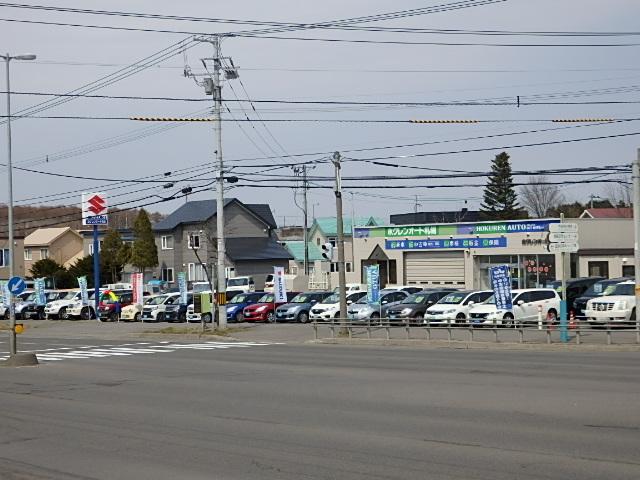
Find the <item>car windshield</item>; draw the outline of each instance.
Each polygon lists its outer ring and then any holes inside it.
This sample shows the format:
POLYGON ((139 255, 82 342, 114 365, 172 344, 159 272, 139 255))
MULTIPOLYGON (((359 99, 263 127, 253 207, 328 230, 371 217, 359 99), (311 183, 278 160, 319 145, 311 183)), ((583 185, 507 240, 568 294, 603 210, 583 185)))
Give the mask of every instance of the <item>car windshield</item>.
POLYGON ((273 294, 265 294, 267 295, 263 295, 258 301, 258 303, 270 303, 274 302, 274 298, 275 298, 273 294))
POLYGON ((421 304, 425 302, 426 296, 424 293, 414 293, 403 299, 401 303, 406 304, 421 304))
POLYGON ((605 290, 603 294, 604 296, 612 295, 635 296, 635 284, 625 283, 620 283, 613 285, 609 285, 605 290))
POLYGON ((585 291, 584 296, 600 296, 605 295, 605 291, 610 287, 614 286, 619 282, 611 281, 600 281, 602 282, 597 282, 592 285, 585 291))
POLYGON ((165 296, 157 296, 152 298, 151 298, 147 304, 150 305, 159 305, 164 303, 167 299, 167 297, 165 296))
POLYGON ((443 304, 458 304, 462 303, 462 302, 467 295, 468 294, 460 293, 452 293, 447 295, 438 302, 438 303, 443 304))
MULTIPOLYGON (((491 295, 484 303, 489 304, 495 304, 495 295, 491 295)), ((512 299, 516 298, 514 297, 519 293, 513 292, 512 292, 512 299)))
POLYGON ((36 296, 35 292, 31 292, 25 300, 25 302, 30 302, 35 301, 36 297, 36 296))
POLYGON ((298 295, 297 295, 292 299, 290 303, 309 303, 311 300, 311 295, 300 294, 298 295))
POLYGON ((242 286, 250 284, 247 278, 235 278, 233 279, 229 279, 227 282, 227 286, 242 286))
POLYGON ((229 303, 233 304, 238 303, 244 303, 248 301, 249 299, 249 295, 245 294, 241 294, 233 297, 231 301, 229 303))
POLYGON ((65 295, 60 298, 60 300, 71 300, 75 298, 78 293, 79 292, 67 292, 65 295))
POLYGON ((46 296, 47 301, 53 301, 62 298, 62 296, 65 294, 58 292, 49 292, 45 294, 46 296))
POLYGON ((338 293, 334 293, 332 294, 323 300, 323 303, 328 304, 334 304, 339 302, 340 298, 339 294, 338 293))

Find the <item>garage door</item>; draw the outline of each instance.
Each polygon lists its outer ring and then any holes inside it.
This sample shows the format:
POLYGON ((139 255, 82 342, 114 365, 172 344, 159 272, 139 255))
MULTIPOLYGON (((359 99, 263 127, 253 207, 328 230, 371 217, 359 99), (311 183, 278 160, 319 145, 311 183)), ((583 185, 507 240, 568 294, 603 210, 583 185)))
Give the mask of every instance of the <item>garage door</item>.
POLYGON ((406 284, 460 285, 465 285, 465 271, 464 252, 460 251, 450 252, 406 252, 404 255, 404 272, 406 284))

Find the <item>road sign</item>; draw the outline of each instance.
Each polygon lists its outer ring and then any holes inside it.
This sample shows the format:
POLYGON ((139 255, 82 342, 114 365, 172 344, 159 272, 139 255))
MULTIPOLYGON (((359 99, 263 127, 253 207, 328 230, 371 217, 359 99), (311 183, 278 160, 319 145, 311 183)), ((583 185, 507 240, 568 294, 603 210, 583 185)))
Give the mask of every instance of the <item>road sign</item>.
POLYGON ((82 193, 82 224, 86 226, 89 225, 104 225, 108 224, 108 215, 107 217, 108 210, 106 198, 102 193, 82 193))
POLYGON ((578 233, 578 224, 572 223, 555 223, 549 225, 549 231, 552 233, 578 233))
POLYGON ((559 232, 557 233, 553 232, 550 233, 548 238, 549 242, 556 243, 577 243, 578 239, 578 233, 568 232, 567 233, 559 232))
POLYGON ((18 295, 23 292, 26 288, 26 283, 21 277, 15 276, 10 278, 7 285, 9 292, 13 295, 18 295))
POLYGON ((579 251, 579 243, 549 243, 547 246, 549 252, 554 253, 571 252, 571 253, 579 251))

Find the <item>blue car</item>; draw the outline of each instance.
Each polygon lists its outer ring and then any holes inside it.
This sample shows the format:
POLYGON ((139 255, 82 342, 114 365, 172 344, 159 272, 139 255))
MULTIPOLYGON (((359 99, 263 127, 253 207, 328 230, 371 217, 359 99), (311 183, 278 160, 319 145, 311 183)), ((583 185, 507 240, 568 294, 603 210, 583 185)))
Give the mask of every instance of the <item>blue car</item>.
POLYGON ((245 307, 258 302, 258 301, 264 294, 264 292, 251 292, 247 293, 243 293, 237 294, 231 299, 227 305, 227 322, 241 322, 244 320, 243 311, 245 307))

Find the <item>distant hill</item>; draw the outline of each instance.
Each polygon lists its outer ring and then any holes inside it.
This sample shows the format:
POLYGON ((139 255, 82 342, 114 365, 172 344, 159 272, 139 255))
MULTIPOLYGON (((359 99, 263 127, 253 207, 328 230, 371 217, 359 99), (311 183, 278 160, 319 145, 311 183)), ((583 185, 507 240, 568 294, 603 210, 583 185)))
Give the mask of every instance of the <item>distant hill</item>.
MULTIPOLYGON (((83 228, 81 222, 81 207, 64 205, 54 206, 22 206, 14 206, 14 235, 19 236, 26 236, 41 227, 66 226, 76 229, 83 228)), ((109 226, 113 228, 126 228, 132 226, 138 211, 132 210, 121 211, 116 209, 110 209, 109 216, 109 226)), ((6 204, 0 204, 0 237, 7 237, 8 210, 6 204)), ((159 221, 166 216, 157 212, 149 213, 152 224, 159 221)))

